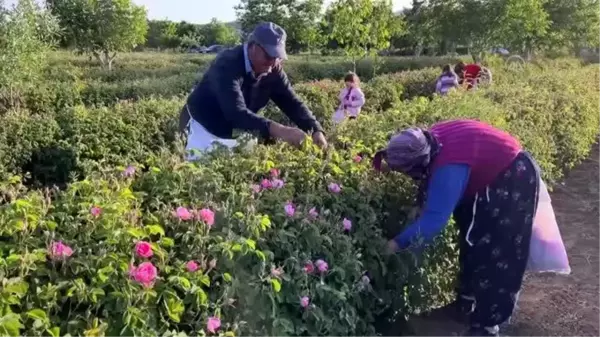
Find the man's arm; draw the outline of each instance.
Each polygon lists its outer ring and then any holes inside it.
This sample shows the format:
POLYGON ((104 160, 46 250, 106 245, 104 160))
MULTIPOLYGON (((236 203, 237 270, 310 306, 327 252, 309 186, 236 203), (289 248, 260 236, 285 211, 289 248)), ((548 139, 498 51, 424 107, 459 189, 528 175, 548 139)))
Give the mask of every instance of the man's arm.
POLYGON ((461 165, 453 164, 440 167, 433 175, 429 184, 427 194, 427 200, 425 206, 424 211, 418 220, 393 239, 400 248, 407 248, 414 240, 420 236, 424 239, 424 244, 428 244, 432 242, 434 238, 441 233, 451 216, 456 206, 462 197, 469 180, 470 168, 466 165, 461 165))
POLYGON ((250 131, 258 130, 263 137, 268 138, 270 135, 269 128, 272 121, 253 112, 247 108, 241 89, 241 79, 232 74, 223 67, 212 72, 210 80, 211 86, 226 119, 232 124, 234 128, 250 131))
POLYGON ((273 69, 274 74, 276 77, 273 87, 271 98, 276 105, 302 130, 310 134, 318 131, 323 132, 323 128, 305 104, 300 99, 294 91, 287 77, 280 64, 273 69))

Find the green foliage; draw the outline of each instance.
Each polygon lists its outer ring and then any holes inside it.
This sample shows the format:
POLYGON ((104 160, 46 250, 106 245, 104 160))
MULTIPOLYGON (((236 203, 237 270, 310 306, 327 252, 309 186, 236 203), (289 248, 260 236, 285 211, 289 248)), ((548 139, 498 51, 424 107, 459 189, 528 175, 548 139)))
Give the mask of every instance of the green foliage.
POLYGON ((399 28, 396 23, 392 10, 392 3, 388 0, 339 0, 332 3, 327 16, 332 20, 328 22, 331 30, 329 38, 336 41, 342 48, 347 56, 350 56, 354 63, 357 58, 361 58, 369 54, 374 54, 381 50, 389 47, 391 38, 394 33, 394 29, 399 28))
POLYGON ((0 1, 0 64, 0 113, 12 107, 22 105, 21 94, 35 87, 45 69, 47 55, 53 45, 53 39, 58 31, 58 27, 56 19, 46 11, 42 9, 32 0, 20 0, 12 9, 6 8, 0 1))
POLYGON ((238 19, 242 30, 245 34, 249 34, 258 23, 267 21, 276 23, 284 28, 287 34, 287 39, 286 43, 289 50, 293 53, 304 50, 313 51, 317 49, 322 41, 322 36, 319 35, 318 29, 318 25, 320 18, 323 4, 323 0, 241 0, 239 4, 235 7, 238 19))
MULTIPOLYGON (((497 67, 494 85, 474 91, 456 91, 443 98, 432 94, 432 84, 439 69, 427 69, 380 76, 361 83, 368 102, 359 118, 334 127, 328 125, 342 81, 332 80, 298 84, 294 87, 326 127, 332 148, 325 154, 308 142, 299 150, 284 145, 256 146, 252 151, 218 149, 197 163, 183 163, 180 144, 173 137, 182 100, 148 99, 96 108, 81 106, 43 114, 13 111, 0 116, 0 158, 4 175, 14 166, 29 170, 38 183, 63 182, 61 190, 27 189, 19 177, 8 175, 0 184, 0 293, 0 332, 5 335, 208 335, 208 320, 217 316, 222 323, 216 334, 228 335, 375 335, 377 322, 428 310, 451 300, 457 263, 456 232, 452 225, 420 259, 406 252, 390 257, 382 254, 386 240, 403 230, 414 198, 414 185, 401 174, 382 175, 371 170, 369 158, 388 141, 390 133, 410 125, 429 125, 442 119, 477 118, 515 134, 538 161, 548 182, 554 182, 564 171, 586 157, 599 132, 598 67, 586 66, 568 59, 527 66, 517 73, 497 67), (131 265, 139 268, 145 262, 157 267, 157 275, 144 286, 131 265), (307 261, 326 260, 328 271, 308 274, 303 270, 307 261), (52 245, 60 241, 73 250, 61 258, 50 255, 52 245), (282 179, 283 188, 254 190, 265 179, 282 179), (188 221, 177 217, 177 207, 204 211, 188 221), (149 243, 153 256, 141 257, 135 248, 140 240, 149 243), (331 193, 327 186, 333 182, 341 185, 341 194, 331 193), (343 219, 352 221, 351 231, 343 231, 343 219), (310 304, 303 309, 300 298, 307 296, 310 304), (206 215, 206 209, 214 211, 214 222, 206 215), (312 207, 320 214, 310 217, 312 207), (192 260, 198 269, 189 267, 192 260)), ((268 108, 266 114, 276 119, 281 113, 268 108)))
POLYGON ((146 18, 146 11, 144 7, 135 5, 131 0, 53 0, 51 6, 52 11, 60 20, 61 26, 65 31, 65 38, 67 42, 74 45, 80 52, 93 54, 98 60, 110 70, 112 67, 112 63, 118 52, 128 51, 143 43, 148 29, 148 24, 146 18))
POLYGON ((237 31, 232 27, 220 22, 213 18, 210 23, 203 27, 203 33, 205 41, 210 45, 215 44, 227 46, 232 46, 240 42, 240 37, 237 31))

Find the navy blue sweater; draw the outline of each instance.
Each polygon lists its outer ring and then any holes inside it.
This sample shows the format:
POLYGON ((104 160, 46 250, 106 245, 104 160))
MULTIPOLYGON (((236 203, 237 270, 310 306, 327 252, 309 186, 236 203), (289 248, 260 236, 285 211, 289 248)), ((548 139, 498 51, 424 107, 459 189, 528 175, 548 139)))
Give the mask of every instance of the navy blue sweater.
POLYGON ((244 45, 222 51, 215 59, 199 83, 188 97, 187 104, 192 117, 216 137, 229 139, 233 138, 233 130, 257 131, 265 138, 269 138, 269 130, 270 120, 256 113, 265 107, 270 99, 301 129, 310 134, 317 131, 323 131, 322 127, 307 107, 295 93, 286 75, 281 66, 275 67, 271 73, 262 76, 257 80, 251 70, 247 72, 247 62, 245 58, 244 45))

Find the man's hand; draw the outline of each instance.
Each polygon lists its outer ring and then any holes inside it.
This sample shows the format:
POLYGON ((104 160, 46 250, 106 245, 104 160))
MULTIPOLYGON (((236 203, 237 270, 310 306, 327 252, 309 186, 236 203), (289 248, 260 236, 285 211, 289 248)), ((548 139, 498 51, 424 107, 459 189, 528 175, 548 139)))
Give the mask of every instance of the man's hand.
POLYGON ((296 146, 300 146, 302 142, 308 136, 303 131, 297 128, 290 127, 284 126, 280 124, 272 121, 270 126, 269 131, 272 137, 283 140, 291 145, 296 146))
POLYGON ((397 244, 394 240, 389 240, 387 244, 386 251, 386 253, 390 255, 394 254, 399 250, 399 246, 397 244))
POLYGON ((314 133, 313 133, 312 137, 313 141, 313 143, 320 147, 320 148, 324 149, 328 147, 328 144, 323 132, 318 131, 314 133))

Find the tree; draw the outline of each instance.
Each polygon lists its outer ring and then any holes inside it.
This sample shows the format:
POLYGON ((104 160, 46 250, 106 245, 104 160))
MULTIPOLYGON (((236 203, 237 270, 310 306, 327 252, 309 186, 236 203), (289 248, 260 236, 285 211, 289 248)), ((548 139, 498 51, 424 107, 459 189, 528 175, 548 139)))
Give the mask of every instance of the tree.
POLYGON ((600 26, 600 12, 598 9, 600 5, 598 0, 550 0, 545 3, 544 8, 548 14, 550 22, 549 33, 547 36, 547 45, 553 47, 568 47, 576 49, 583 46, 598 47, 599 42, 598 37, 598 33, 600 26))
POLYGON ((504 4, 501 13, 500 22, 495 32, 496 36, 495 40, 504 46, 514 50, 518 50, 525 53, 529 59, 533 51, 539 47, 543 42, 550 25, 549 16, 544 9, 545 0, 503 0, 504 4))
POLYGON ((102 64, 112 70, 112 64, 118 52, 128 51, 145 42, 148 25, 146 17, 146 11, 144 7, 135 5, 131 0, 54 0, 51 6, 53 12, 59 19, 67 40, 77 48, 79 52, 93 54, 102 64))
POLYGON ((392 4, 390 0, 339 0, 331 4, 328 15, 331 27, 330 39, 335 40, 344 51, 346 55, 352 58, 354 72, 356 69, 356 60, 370 54, 376 54, 377 52, 390 46, 390 40, 396 28, 395 24, 395 17, 392 11, 392 4))
POLYGON ((241 3, 235 7, 238 19, 241 25, 242 31, 247 34, 251 32, 258 23, 265 22, 273 22, 281 26, 286 30, 287 36, 287 47, 290 52, 298 52, 302 50, 316 50, 324 40, 319 35, 319 25, 323 0, 241 0, 241 3))
POLYGON ((1 62, 0 71, 0 112, 4 111, 11 106, 18 106, 20 93, 31 87, 36 86, 46 66, 47 54, 55 44, 55 38, 58 31, 58 21, 47 11, 40 7, 32 0, 21 0, 11 9, 5 8, 4 3, 0 0, 0 58, 1 62))
POLYGON ((210 23, 204 26, 202 30, 202 35, 204 38, 206 43, 209 45, 215 44, 229 46, 239 43, 240 37, 239 33, 232 27, 219 21, 215 18, 213 18, 210 23))

